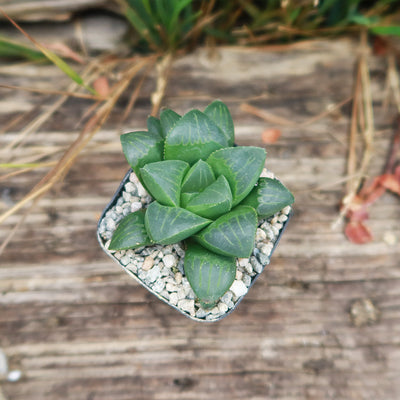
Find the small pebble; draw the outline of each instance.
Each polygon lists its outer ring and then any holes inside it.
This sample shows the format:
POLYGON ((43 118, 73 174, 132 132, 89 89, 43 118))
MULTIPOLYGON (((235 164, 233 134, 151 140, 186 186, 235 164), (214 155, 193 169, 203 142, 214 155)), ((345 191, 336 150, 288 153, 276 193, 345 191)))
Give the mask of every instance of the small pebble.
POLYGON ((240 270, 236 270, 236 274, 235 279, 240 280, 242 279, 243 275, 243 274, 240 270))
POLYGON ((131 260, 131 258, 125 254, 122 258, 121 256, 120 263, 124 266, 125 266, 129 264, 131 260))
POLYGON ((225 303, 226 304, 232 300, 233 294, 233 293, 229 291, 227 292, 222 296, 221 301, 225 303))
POLYGON ((272 233, 273 231, 274 236, 278 236, 279 234, 279 229, 274 225, 271 226, 272 233))
POLYGON ((226 313, 228 310, 228 306, 224 303, 223 302, 219 302, 218 307, 219 313, 222 314, 226 313))
POLYGON ((173 284, 168 282, 166 285, 166 290, 169 292, 177 292, 178 289, 176 285, 173 284))
POLYGON ((150 270, 153 266, 154 265, 154 261, 153 257, 149 256, 147 256, 144 261, 141 268, 142 268, 142 270, 146 271, 150 270))
POLYGON ((19 370, 13 370, 9 372, 7 376, 7 380, 10 382, 16 382, 20 380, 22 376, 22 372, 19 370))
POLYGON ((259 261, 257 261, 256 257, 252 256, 250 259, 250 262, 252 266, 254 271, 257 273, 261 273, 263 268, 263 267, 259 261))
POLYGON ((286 216, 288 215, 282 214, 278 217, 278 221, 282 223, 286 221, 287 221, 288 217, 286 216))
POLYGON ((130 202, 131 200, 131 194, 127 192, 123 191, 122 194, 123 198, 125 202, 130 202))
POLYGON ((169 296, 169 300, 173 305, 177 305, 179 299, 177 293, 175 292, 171 292, 169 296))
POLYGON ((239 258, 238 261, 239 266, 244 267, 248 264, 249 260, 248 258, 239 258))
POLYGON ((186 297, 186 293, 184 288, 182 287, 178 287, 177 293, 176 291, 179 300, 187 298, 186 297))
POLYGON ((163 260, 164 264, 167 268, 171 268, 177 265, 177 261, 176 257, 172 254, 168 254, 164 256, 163 260))
POLYGON ((266 239, 266 234, 262 229, 258 228, 257 228, 255 240, 258 242, 258 241, 262 241, 262 240, 266 239))
POLYGON ((234 295, 237 299, 238 298, 246 294, 248 290, 248 289, 244 283, 243 281, 235 280, 230 288, 230 290, 234 295))
POLYGON ((130 210, 131 212, 135 212, 141 209, 142 207, 142 203, 140 202, 132 202, 130 206, 130 210))
POLYGON ((248 287, 250 286, 251 282, 251 276, 247 275, 244 275, 242 280, 244 284, 248 287))
POLYGON ((270 260, 269 256, 266 255, 262 253, 260 253, 257 257, 258 261, 261 263, 262 267, 263 270, 263 266, 265 266, 269 264, 270 260))
POLYGON ((290 214, 291 210, 291 206, 287 206, 282 209, 282 213, 286 215, 290 214))
POLYGON ((163 279, 159 278, 155 281, 155 282, 152 288, 155 292, 159 293, 163 291, 165 287, 165 281, 163 279))
POLYGON ((177 272, 176 274, 175 272, 175 280, 176 284, 181 284, 182 282, 182 274, 181 272, 177 272))
POLYGON ((138 182, 136 183, 137 187, 137 191, 140 198, 141 197, 148 196, 148 193, 147 192, 140 182, 138 182))
POLYGON ((159 265, 154 265, 152 269, 150 269, 147 275, 147 279, 146 280, 150 282, 155 282, 160 275, 160 269, 159 265))
POLYGON ((247 263, 244 268, 245 270, 248 274, 252 274, 253 273, 253 269, 251 264, 249 263, 247 263))
POLYGON ((116 227, 116 224, 114 220, 110 218, 109 217, 106 221, 106 226, 107 230, 112 231, 114 231, 116 227))
POLYGON ((134 193, 136 190, 136 186, 131 182, 127 182, 125 185, 125 191, 129 193, 134 193))
POLYGON ((195 315, 194 300, 191 300, 183 299, 178 301, 178 307, 184 311, 185 311, 192 315, 195 315))
POLYGON ((271 243, 267 243, 269 244, 263 244, 260 248, 261 253, 263 253, 265 255, 269 256, 273 248, 273 244, 271 243))
POLYGON ((0 351, 0 377, 5 376, 7 375, 8 371, 8 364, 7 357, 3 350, 1 348, 0 351))
POLYGON ((203 309, 204 308, 200 308, 196 311, 195 316, 198 318, 205 318, 209 312, 203 309))
POLYGON ((130 175, 129 179, 130 181, 131 182, 137 185, 138 182, 139 184, 139 181, 135 173, 133 171, 130 175))

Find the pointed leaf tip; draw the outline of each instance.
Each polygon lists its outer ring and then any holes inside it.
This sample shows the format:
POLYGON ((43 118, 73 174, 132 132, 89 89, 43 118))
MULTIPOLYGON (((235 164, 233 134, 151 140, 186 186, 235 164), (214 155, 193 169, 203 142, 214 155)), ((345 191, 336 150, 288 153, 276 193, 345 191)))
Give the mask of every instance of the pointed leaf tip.
POLYGON ((240 203, 250 192, 259 178, 264 166, 266 155, 265 150, 259 147, 245 146, 239 146, 218 150, 211 154, 207 160, 207 162, 212 168, 216 176, 223 175, 228 180, 231 190, 233 198, 232 208, 240 203))
POLYGON ((257 185, 252 190, 248 196, 241 202, 241 205, 248 205, 254 208, 260 218, 266 218, 271 216, 285 207, 292 204, 294 202, 294 198, 291 192, 277 179, 265 178, 259 178, 257 185))
POLYGON ((181 185, 182 180, 189 168, 189 166, 186 162, 178 160, 166 160, 147 164, 139 170, 143 181, 146 187, 152 196, 154 198, 163 205, 170 206, 174 206, 178 207, 180 205, 181 185))
POLYGON ((165 142, 164 155, 165 159, 179 159, 187 162, 192 165, 200 159, 204 160, 214 151, 228 146, 228 142, 224 134, 218 126, 207 116, 198 110, 192 110, 179 119, 168 133, 165 142))

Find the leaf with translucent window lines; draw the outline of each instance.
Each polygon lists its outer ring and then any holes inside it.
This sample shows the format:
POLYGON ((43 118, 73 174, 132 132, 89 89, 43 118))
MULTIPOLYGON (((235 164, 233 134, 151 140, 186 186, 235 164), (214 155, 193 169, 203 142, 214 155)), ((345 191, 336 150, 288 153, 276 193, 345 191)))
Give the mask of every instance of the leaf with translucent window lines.
POLYGON ((228 142, 222 130, 208 117, 203 113, 198 110, 191 110, 180 119, 172 128, 168 133, 165 140, 164 159, 177 159, 185 161, 192 165, 200 159, 204 160, 214 151, 228 146, 228 142))
POLYGON ((264 166, 266 155, 265 150, 261 148, 248 146, 242 146, 238 147, 231 147, 215 151, 206 161, 212 168, 217 177, 223 175, 228 181, 232 192, 233 200, 233 207, 241 202, 252 190, 260 175, 264 166))
POLYGON ((215 181, 215 177, 213 172, 210 166, 204 161, 200 159, 200 160, 193 165, 187 173, 182 182, 182 186, 181 191, 189 193, 192 192, 199 192, 203 190, 213 182, 215 181))
POLYGON ((207 187, 200 193, 189 200, 185 207, 186 209, 195 213, 196 214, 206 218, 214 219, 227 212, 231 209, 232 201, 232 196, 229 185, 225 177, 221 175, 217 180, 207 187))
POLYGON ((236 272, 236 263, 234 257, 228 257, 219 255, 209 251, 196 243, 189 241, 185 254, 184 267, 185 274, 194 292, 198 298, 201 304, 205 308, 212 308, 218 300, 222 297, 231 286, 235 278, 236 272))
POLYGON ((294 198, 292 194, 279 180, 264 177, 259 179, 257 184, 246 198, 241 203, 241 205, 248 205, 254 208, 260 218, 266 218, 271 216, 285 207, 292 204, 294 202, 294 198))
POLYGON ((243 258, 249 257, 254 249, 255 239, 255 235, 258 221, 256 211, 251 206, 238 206, 233 210, 226 214, 220 217, 211 224, 196 235, 194 237, 201 245, 214 252, 222 255, 243 258))
POLYGON ((130 165, 137 174, 139 173, 139 169, 146 164, 162 160, 163 156, 163 138, 154 132, 145 132, 139 131, 137 132, 132 132, 121 135, 120 139, 125 157, 130 165))
POLYGON ((161 125, 163 132, 163 137, 165 138, 171 129, 177 122, 177 121, 181 119, 181 116, 174 111, 170 109, 165 109, 161 111, 160 115, 160 119, 161 125))
POLYGON ((144 210, 140 210, 133 213, 129 214, 124 218, 121 221, 118 225, 113 235, 109 246, 109 250, 117 250, 132 249, 151 244, 151 242, 147 234, 144 224, 144 210))
POLYGON ((232 118, 228 108, 224 103, 219 100, 215 100, 205 108, 204 112, 209 118, 213 120, 216 124, 224 133, 227 139, 229 146, 233 146, 234 142, 234 126, 232 118))
POLYGON ((178 207, 180 204, 180 194, 181 182, 189 167, 188 163, 178 160, 169 160, 167 161, 162 161, 148 164, 141 168, 140 171, 143 182, 151 195, 154 198, 162 204, 165 205, 178 207))
POLYGON ((155 243, 166 245, 176 243, 189 237, 196 233, 211 223, 211 220, 205 219, 182 208, 164 206, 155 201, 148 206, 145 217, 145 226, 149 236, 155 243))

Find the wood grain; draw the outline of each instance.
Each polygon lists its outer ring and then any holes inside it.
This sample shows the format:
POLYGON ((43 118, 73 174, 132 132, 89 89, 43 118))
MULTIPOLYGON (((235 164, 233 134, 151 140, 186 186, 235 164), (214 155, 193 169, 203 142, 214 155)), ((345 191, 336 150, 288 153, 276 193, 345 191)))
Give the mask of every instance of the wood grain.
MULTIPOLYGON (((125 104, 118 105, 109 124, 99 133, 68 175, 63 184, 39 203, 2 256, 0 263, 0 346, 8 358, 10 370, 21 369, 23 377, 15 383, 0 377, 2 396, 8 400, 89 400, 137 400, 240 399, 319 400, 338 399, 359 400, 400 399, 400 273, 399 266, 400 210, 398 198, 388 194, 372 207, 369 223, 375 237, 374 243, 358 246, 347 242, 340 228, 332 231, 343 192, 350 104, 308 126, 299 125, 351 95, 357 45, 351 40, 311 42, 289 51, 274 51, 267 49, 219 48, 210 55, 208 49, 202 49, 178 59, 174 64, 164 104, 182 113, 192 107, 203 108, 212 98, 220 98, 228 104, 235 120, 238 144, 262 145, 262 131, 275 126, 242 111, 240 105, 245 102, 299 124, 278 128, 283 132, 277 143, 267 147, 267 164, 293 191, 296 198, 295 213, 270 265, 233 314, 218 323, 206 324, 194 323, 159 301, 126 275, 103 254, 95 239, 97 219, 125 173, 127 166, 120 152, 118 138, 120 132, 143 128, 150 109, 149 96, 154 87, 154 77, 150 76, 130 118, 118 131, 115 127, 125 104), (369 299, 377 314, 368 323, 355 326, 349 313, 358 299, 369 299), (390 246, 384 239, 387 232, 397 237, 397 243, 390 246)), ((71 99, 42 130, 27 139, 19 154, 28 157, 36 151, 63 149, 77 136, 76 123, 87 101, 71 99)), ((394 110, 382 111, 385 71, 384 60, 371 57, 370 64, 378 132, 370 174, 379 173, 383 167, 395 116, 394 110)), ((11 181, 1 182, 2 209, 21 198, 43 173, 43 169, 16 177, 11 181)), ((3 124, 12 117, 37 105, 37 95, 0 90, 2 104, 15 104, 15 111, 0 107, 0 120, 3 124)), ((66 79, 51 67, 31 67, 30 85, 47 86, 66 79)), ((1 82, 24 84, 27 80, 16 72, 0 75, 1 82)), ((10 217, 0 228, 0 238, 4 239, 18 217, 10 217)), ((19 134, 16 130, 0 135, 0 149, 19 134)))

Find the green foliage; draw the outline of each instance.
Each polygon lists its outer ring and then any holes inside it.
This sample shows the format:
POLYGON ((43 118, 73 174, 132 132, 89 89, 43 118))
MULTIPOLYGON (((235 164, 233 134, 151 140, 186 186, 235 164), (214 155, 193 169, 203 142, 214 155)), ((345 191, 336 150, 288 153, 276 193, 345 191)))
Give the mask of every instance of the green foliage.
POLYGON ((150 116, 148 122, 148 132, 132 132, 121 136, 122 148, 127 160, 154 200, 145 210, 130 214, 121 221, 112 238, 110 249, 115 250, 140 247, 150 243, 169 244, 185 241, 187 245, 184 268, 189 282, 203 307, 212 307, 229 288, 234 279, 236 270, 236 257, 249 257, 254 249, 258 218, 272 215, 293 202, 293 195, 278 181, 260 177, 265 162, 266 154, 264 149, 248 146, 233 146, 233 123, 228 108, 221 101, 214 101, 204 111, 192 110, 181 117, 170 109, 161 113, 160 120, 150 116))
POLYGON ((122 7, 123 13, 132 26, 145 42, 154 50, 167 50, 172 51, 178 48, 185 40, 194 26, 201 14, 201 11, 194 11, 192 0, 118 0, 122 7))

